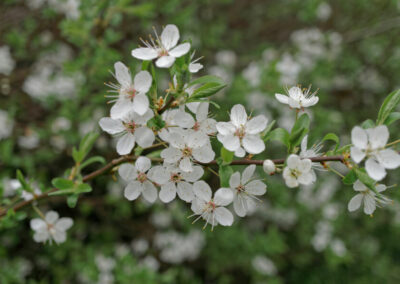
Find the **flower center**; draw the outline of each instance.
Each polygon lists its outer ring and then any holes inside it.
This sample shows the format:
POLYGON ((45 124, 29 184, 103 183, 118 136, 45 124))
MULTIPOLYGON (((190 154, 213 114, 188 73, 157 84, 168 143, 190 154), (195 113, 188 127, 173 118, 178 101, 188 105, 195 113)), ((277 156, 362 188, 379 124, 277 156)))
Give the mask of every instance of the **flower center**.
POLYGON ((180 175, 177 173, 172 173, 170 179, 172 182, 177 182, 181 181, 182 178, 181 175, 180 175))
POLYGON ((147 179, 147 175, 145 173, 141 172, 139 172, 137 179, 138 181, 142 183, 146 181, 147 179))
POLYGON ((206 204, 205 209, 205 211, 209 212, 213 212, 216 208, 216 205, 213 200, 211 200, 206 204))
POLYGON ((198 131, 200 128, 200 124, 197 122, 196 121, 193 127, 193 130, 198 131))
POLYGON ((188 157, 192 155, 192 149, 186 146, 182 151, 182 155, 185 157, 188 157))
POLYGON ((164 56, 168 56, 169 55, 167 50, 163 48, 159 51, 159 54, 158 52, 159 57, 164 56))
POLYGON ((128 132, 132 133, 132 134, 134 133, 137 126, 135 123, 136 122, 129 122, 124 124, 127 131, 128 132))
POLYGON ((237 193, 243 192, 244 190, 244 186, 242 185, 238 185, 240 186, 236 187, 237 193))
POLYGON ((291 176, 297 179, 301 174, 301 172, 296 169, 291 169, 291 176))
POLYGON ((132 87, 131 87, 125 91, 125 95, 127 99, 131 99, 132 100, 134 98, 136 94, 136 90, 132 87))
POLYGON ((237 129, 236 130, 234 135, 240 138, 241 140, 245 135, 245 129, 243 125, 239 128, 237 129))

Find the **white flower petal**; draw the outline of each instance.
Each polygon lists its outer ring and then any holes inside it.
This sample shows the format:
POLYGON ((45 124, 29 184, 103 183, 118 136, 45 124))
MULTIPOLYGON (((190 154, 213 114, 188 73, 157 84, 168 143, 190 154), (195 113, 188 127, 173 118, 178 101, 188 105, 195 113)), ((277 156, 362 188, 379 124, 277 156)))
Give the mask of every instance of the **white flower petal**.
POLYGON ((365 166, 366 170, 369 176, 375 180, 378 181, 382 180, 386 175, 386 173, 385 169, 381 164, 377 163, 374 159, 370 158, 366 161, 365 166))
POLYGON ((387 144, 389 137, 389 131, 386 125, 381 125, 374 128, 369 129, 365 130, 367 131, 370 144, 373 149, 383 148, 387 144))
POLYGON ((52 236, 55 242, 58 244, 62 243, 66 241, 66 235, 65 231, 56 231, 52 236))
POLYGON ((289 104, 289 97, 285 95, 279 94, 275 94, 276 99, 280 102, 284 104, 289 104))
POLYGON ((42 230, 44 231, 39 231, 35 233, 33 237, 34 241, 39 243, 44 242, 45 242, 49 239, 50 235, 49 237, 49 232, 46 230, 42 230))
POLYGON ((163 30, 160 37, 161 38, 161 42, 164 48, 168 50, 169 50, 176 45, 178 41, 180 36, 179 31, 176 25, 170 24, 163 29, 163 30))
POLYGON ((313 174, 313 172, 306 172, 308 173, 304 173, 298 177, 298 181, 299 183, 304 185, 308 185, 312 184, 315 178, 313 174))
POLYGON ((368 215, 372 215, 376 208, 376 204, 375 200, 372 196, 368 195, 365 195, 363 201, 364 199, 364 213, 368 215))
POLYGON ((236 214, 240 217, 244 217, 245 216, 247 211, 245 206, 247 201, 240 195, 242 194, 238 194, 234 200, 233 202, 233 206, 236 214))
POLYGON ((154 59, 158 57, 158 53, 156 49, 152 48, 137 48, 133 50, 132 49, 131 55, 136 58, 142 60, 150 60, 154 59))
POLYGON ((120 155, 124 155, 129 154, 132 150, 135 144, 135 137, 130 133, 126 133, 121 137, 120 137, 117 143, 116 148, 118 154, 120 155))
POLYGON ((125 198, 126 198, 131 201, 137 199, 140 194, 141 194, 143 189, 142 185, 143 184, 138 181, 134 180, 135 181, 131 181, 125 188, 124 193, 125 198))
POLYGON ((241 184, 246 184, 251 178, 254 174, 256 167, 256 165, 250 165, 246 167, 242 173, 241 184))
POLYGON ((353 184, 353 188, 355 191, 364 192, 362 191, 367 191, 368 189, 365 184, 364 184, 359 180, 358 180, 353 184))
POLYGON ((176 187, 174 183, 170 182, 168 182, 168 183, 162 186, 160 191, 159 193, 159 197, 162 202, 167 203, 168 203, 175 199, 176 195, 176 187))
POLYGON ((193 184, 193 191, 196 196, 206 202, 208 202, 210 201, 212 196, 212 192, 210 187, 206 182, 201 180, 202 181, 198 181, 193 184))
POLYGON ((143 156, 139 156, 135 163, 135 165, 136 169, 140 172, 144 173, 148 171, 150 169, 151 165, 151 160, 148 158, 143 156))
POLYGON ((252 154, 258 154, 265 150, 265 145, 262 139, 257 135, 246 135, 243 139, 242 141, 244 149, 249 153, 252 154))
POLYGON ((253 134, 257 134, 265 130, 268 120, 264 115, 259 115, 249 120, 246 124, 246 133, 253 134))
POLYGON ((290 107, 292 108, 296 108, 300 109, 301 107, 301 106, 298 100, 296 100, 291 97, 289 97, 288 102, 290 107))
POLYGON ((125 128, 123 124, 120 120, 115 120, 111 118, 105 117, 100 119, 99 124, 103 131, 104 131, 110 134, 116 134, 121 132, 125 130, 125 128))
POLYGON ((30 221, 30 225, 31 229, 35 231, 42 230, 47 228, 46 222, 44 220, 37 218, 35 218, 30 221))
POLYGON ((223 145, 226 149, 233 152, 237 150, 240 146, 240 141, 238 137, 230 134, 228 135, 218 135, 218 139, 223 145))
POLYGON ((291 154, 287 159, 287 166, 292 169, 295 169, 296 168, 300 165, 301 161, 300 157, 294 154, 291 154))
POLYGON ((191 202, 194 198, 194 194, 193 192, 192 185, 187 182, 183 181, 177 184, 177 191, 179 198, 187 202, 191 202))
POLYGON ((362 150, 366 149, 368 144, 368 139, 367 132, 363 129, 360 127, 357 126, 353 128, 351 134, 351 138, 353 145, 362 150))
POLYGON ((55 224, 55 228, 58 230, 66 231, 67 230, 73 226, 73 221, 72 219, 67 217, 62 217, 64 218, 60 218, 55 224))
POLYGON ((174 132, 171 132, 170 135, 169 139, 168 137, 168 142, 174 147, 180 149, 184 149, 185 145, 184 136, 182 134, 174 132))
POLYGON ((220 188, 215 192, 214 199, 215 204, 221 206, 226 206, 230 204, 233 200, 234 195, 233 194, 232 190, 229 188, 220 188))
POLYGON ((46 213, 45 217, 45 221, 50 224, 55 224, 55 223, 59 218, 59 214, 56 212, 54 211, 50 211, 46 213))
POLYGON ((194 126, 195 122, 194 118, 190 114, 183 111, 178 111, 175 116, 174 119, 179 127, 186 128, 191 128, 194 126))
POLYGON ((198 180, 203 176, 204 172, 203 168, 200 166, 193 166, 193 171, 191 172, 185 173, 187 172, 182 172, 182 175, 185 180, 189 182, 194 182, 198 180))
POLYGON ((175 57, 169 56, 161 56, 156 62, 156 66, 160 68, 168 68, 172 66, 175 61, 175 57))
POLYGON ((168 52, 170 56, 172 56, 176 58, 180 57, 184 55, 189 52, 190 48, 190 43, 182 43, 174 48, 168 52))
POLYGON ((247 114, 245 109, 243 105, 239 104, 237 104, 232 107, 230 115, 230 118, 233 125, 239 128, 240 127, 243 125, 245 125, 247 121, 247 114))
POLYGON ((178 161, 182 157, 182 153, 179 149, 172 147, 168 147, 161 152, 160 156, 168 163, 174 163, 178 161))
POLYGON ((160 185, 162 185, 166 183, 170 178, 170 176, 169 174, 163 166, 156 166, 152 168, 151 168, 148 173, 147 176, 149 179, 155 182, 160 185))
POLYGON ((215 154, 211 147, 207 145, 203 146, 202 147, 193 149, 192 156, 193 154, 194 159, 200 162, 204 163, 208 163, 212 161, 214 159, 215 155, 215 154))
POLYGON ((238 157, 244 157, 246 153, 244 149, 241 147, 239 147, 234 153, 235 156, 238 157))
POLYGON ((386 149, 379 151, 379 153, 377 154, 377 158, 380 164, 384 166, 387 169, 395 169, 400 166, 400 154, 395 151, 391 149, 386 149))
POLYGON ((189 157, 186 157, 182 159, 179 164, 179 167, 182 171, 187 172, 192 172, 193 170, 192 163, 189 157))
POLYGON ((319 99, 320 98, 316 96, 312 96, 311 98, 303 100, 302 102, 302 106, 305 107, 309 107, 314 105, 318 103, 319 99))
POLYGON ((138 144, 140 146, 144 148, 149 147, 152 145, 155 139, 155 136, 152 130, 151 130, 147 127, 141 127, 136 130, 134 136, 135 134, 136 141, 138 144))
POLYGON ((201 102, 197 108, 196 115, 196 120, 199 122, 206 120, 208 116, 209 104, 208 102, 201 102))
POLYGON ((216 126, 217 122, 213 119, 208 118, 208 119, 203 120, 200 124, 200 131, 202 131, 208 135, 213 134, 217 132, 216 126))
POLYGON ((143 189, 142 194, 143 196, 148 202, 153 203, 156 201, 157 197, 157 190, 155 186, 149 181, 145 181, 143 184, 143 189))
POLYGON ((188 133, 185 137, 186 144, 191 148, 198 148, 204 146, 209 141, 208 136, 201 132, 195 132, 191 133, 188 133))
POLYGON ((121 86, 127 88, 131 86, 132 82, 131 74, 128 68, 121 62, 116 62, 114 65, 115 71, 115 75, 117 80, 121 86))
POLYGON ((189 66, 189 72, 192 73, 196 73, 203 68, 203 65, 199 63, 190 63, 189 66))
POLYGON ((266 186, 262 181, 258 180, 253 180, 255 181, 252 181, 245 186, 245 191, 250 194, 255 195, 264 195, 266 192, 266 186))
POLYGON ((358 209, 361 205, 363 198, 363 194, 360 193, 360 194, 355 195, 350 201, 348 204, 348 209, 351 213, 352 212, 358 209))
POLYGON ((152 82, 152 77, 148 71, 139 71, 141 72, 137 73, 134 79, 134 86, 135 90, 143 94, 147 93, 149 90, 151 86, 152 82))
POLYGON ((350 153, 351 157, 355 163, 359 163, 360 162, 365 158, 366 154, 366 153, 359 148, 354 146, 350 148, 350 153))
POLYGON ((230 187, 233 189, 237 188, 240 184, 240 174, 239 172, 235 172, 235 173, 231 175, 229 182, 230 187))
POLYGON ((149 100, 147 96, 143 94, 139 94, 135 96, 133 103, 133 110, 140 115, 142 115, 146 113, 149 108, 149 100))
POLYGON ((225 135, 234 134, 236 130, 236 128, 232 123, 228 122, 218 122, 216 125, 217 130, 220 134, 225 135))
POLYGON ((219 207, 215 209, 215 213, 214 211, 216 221, 223 226, 231 226, 233 223, 233 216, 231 212, 227 209, 223 207, 219 207))
POLYGON ((126 181, 130 181, 136 179, 137 175, 137 173, 136 168, 131 164, 125 163, 121 165, 118 170, 119 175, 126 181))

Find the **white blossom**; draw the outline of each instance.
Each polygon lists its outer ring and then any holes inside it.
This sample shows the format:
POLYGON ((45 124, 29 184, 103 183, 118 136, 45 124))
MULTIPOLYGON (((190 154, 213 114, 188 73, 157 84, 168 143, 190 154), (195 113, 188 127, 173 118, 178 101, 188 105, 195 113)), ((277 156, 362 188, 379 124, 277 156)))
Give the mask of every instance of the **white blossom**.
POLYGON ((273 161, 269 159, 265 160, 264 160, 263 164, 263 168, 264 172, 270 175, 274 174, 276 171, 276 167, 273 161))
POLYGON ((202 58, 200 57, 198 58, 193 60, 195 52, 194 51, 191 55, 191 61, 188 68, 190 73, 196 73, 203 68, 203 65, 200 63, 197 62, 202 58))
POLYGON ((58 212, 50 211, 45 214, 45 219, 35 218, 30 221, 30 226, 35 232, 33 237, 36 242, 44 242, 49 241, 51 244, 53 240, 58 244, 62 243, 66 241, 66 232, 73 224, 73 219, 65 217, 59 218, 58 212))
POLYGON ((174 25, 169 24, 165 27, 161 33, 160 38, 155 32, 156 39, 150 38, 150 42, 141 41, 147 47, 142 47, 132 50, 132 56, 141 60, 152 60, 157 58, 156 62, 156 66, 160 68, 168 68, 172 66, 175 61, 175 59, 184 55, 190 50, 190 43, 185 43, 177 45, 180 36, 178 28, 174 25))
POLYGON ((288 90, 287 91, 288 95, 279 94, 275 94, 276 99, 280 102, 284 104, 288 104, 291 108, 303 109, 303 108, 312 106, 316 104, 319 100, 320 99, 316 96, 316 92, 311 93, 311 87, 310 87, 303 92, 300 87, 293 87, 288 90))
POLYGON ((118 141, 116 146, 117 152, 121 155, 125 155, 130 153, 134 147, 136 142, 140 147, 145 148, 151 146, 155 140, 155 136, 152 130, 146 126, 147 121, 154 116, 153 112, 150 109, 142 116, 133 111, 130 112, 121 119, 114 119, 107 117, 100 119, 99 124, 102 129, 108 133, 113 135, 117 135, 118 141))
POLYGON ((208 139, 208 137, 203 134, 205 133, 188 130, 182 133, 175 132, 170 134, 168 141, 170 144, 170 146, 161 152, 161 156, 166 163, 179 163, 179 167, 182 171, 187 172, 191 172, 193 169, 192 161, 195 160, 203 163, 207 163, 214 159, 215 154, 210 145, 208 139))
POLYGON ((259 154, 265 149, 265 145, 263 141, 260 137, 260 133, 266 128, 268 120, 264 115, 259 115, 249 120, 246 112, 243 106, 238 104, 231 109, 230 117, 231 121, 227 122, 218 122, 216 126, 219 133, 217 136, 218 140, 222 143, 227 150, 234 152, 236 157, 243 157, 246 152, 253 154, 259 154))
POLYGON ((14 126, 14 122, 9 116, 7 111, 0 109, 0 140, 7 138, 12 134, 13 126, 14 126))
MULTIPOLYGON (((266 185, 260 180, 251 180, 256 168, 256 165, 250 165, 245 168, 241 176, 240 172, 236 172, 232 174, 229 181, 229 185, 234 195, 233 205, 235 211, 238 216, 243 217, 248 213, 254 211, 256 205, 255 201, 261 201, 257 196, 265 195, 266 191, 266 185)), ((193 186, 196 187, 196 184, 193 186)))
POLYGON ((131 201, 136 199, 142 194, 145 199, 149 202, 152 203, 156 201, 158 193, 156 187, 152 182, 155 175, 158 176, 157 180, 164 180, 165 183, 168 178, 167 174, 161 166, 151 168, 151 161, 149 158, 141 156, 136 160, 135 165, 130 164, 126 163, 120 166, 118 171, 120 176, 128 183, 124 191, 124 195, 127 199, 131 201))
POLYGON ((116 119, 123 118, 128 113, 133 110, 140 115, 144 115, 149 108, 149 100, 146 94, 150 89, 152 82, 152 77, 148 71, 141 71, 135 75, 133 82, 129 69, 121 62, 117 62, 114 64, 115 72, 115 77, 119 84, 107 84, 114 90, 108 91, 119 93, 116 95, 107 96, 114 98, 115 103, 111 109, 110 114, 111 118, 116 119))
MULTIPOLYGON (((352 212, 358 209, 364 203, 364 213, 370 216, 374 212, 377 206, 379 207, 387 204, 392 201, 388 198, 387 198, 380 194, 379 196, 359 180, 358 180, 353 184, 353 189, 358 193, 352 198, 348 204, 348 211, 352 212)), ((377 184, 376 189, 379 193, 385 191, 387 187, 382 184, 377 184)))
POLYGON ((385 147, 389 138, 389 131, 386 125, 381 125, 374 128, 367 129, 365 130, 358 126, 354 127, 351 134, 353 146, 351 148, 351 158, 357 163, 359 163, 366 157, 365 167, 369 176, 378 181, 382 180, 386 175, 386 169, 394 169, 400 166, 400 155, 392 149, 386 149, 385 147))
POLYGON ((209 222, 210 223, 213 231, 214 226, 219 224, 223 226, 231 226, 233 223, 233 216, 231 212, 223 206, 229 205, 233 199, 233 194, 231 190, 227 188, 221 188, 216 191, 212 199, 212 192, 208 184, 203 181, 195 182, 194 190, 196 197, 193 201, 191 208, 194 213, 192 216, 198 215, 198 216, 193 223, 197 221, 198 219, 202 218, 207 221, 203 228, 205 228, 209 222))
POLYGON ((283 177, 288 187, 293 188, 300 185, 298 184, 307 185, 311 184, 314 180, 315 176, 312 171, 312 163, 310 159, 301 159, 298 155, 292 154, 287 158, 287 164, 283 171, 283 177))
POLYGON ((161 185, 161 189, 159 193, 159 197, 162 202, 168 203, 175 199, 175 198, 178 193, 179 198, 187 202, 191 202, 194 198, 193 187, 192 183, 198 180, 203 176, 204 172, 203 168, 199 166, 193 166, 193 170, 190 172, 185 172, 180 169, 176 166, 172 164, 166 164, 165 169, 168 176, 168 180, 167 181, 159 175, 154 175, 153 180, 160 185, 161 185))
POLYGON ((15 62, 11 55, 10 49, 9 46, 1 46, 0 49, 0 74, 9 75, 11 74, 15 67, 15 62))

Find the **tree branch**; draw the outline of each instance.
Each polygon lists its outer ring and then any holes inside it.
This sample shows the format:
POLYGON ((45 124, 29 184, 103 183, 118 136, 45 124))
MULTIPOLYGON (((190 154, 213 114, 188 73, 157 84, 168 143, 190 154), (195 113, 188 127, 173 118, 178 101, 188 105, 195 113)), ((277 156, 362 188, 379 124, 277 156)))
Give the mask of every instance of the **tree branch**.
MULTIPOLYGON (((81 181, 86 182, 108 172, 114 167, 126 162, 130 162, 134 161, 139 157, 132 155, 124 156, 113 160, 103 167, 84 176, 81 181)), ((54 192, 58 190, 57 188, 54 188, 49 191, 40 195, 35 196, 35 198, 27 201, 22 201, 18 203, 10 209, 17 211, 26 206, 29 205, 35 201, 43 199, 49 197, 49 193, 54 192)), ((320 163, 333 161, 344 162, 345 158, 341 155, 337 155, 335 156, 328 156, 314 157, 308 158, 313 162, 318 162, 320 163)), ((230 165, 263 165, 264 160, 241 159, 232 161, 230 165)), ((196 162, 197 164, 205 166, 218 165, 217 161, 214 160, 208 163, 204 163, 196 162)), ((278 165, 283 163, 284 165, 285 159, 274 159, 273 162, 278 165)), ((159 163, 163 162, 163 158, 149 158, 153 162, 159 163)), ((0 211, 0 217, 6 216, 8 209, 0 211)))

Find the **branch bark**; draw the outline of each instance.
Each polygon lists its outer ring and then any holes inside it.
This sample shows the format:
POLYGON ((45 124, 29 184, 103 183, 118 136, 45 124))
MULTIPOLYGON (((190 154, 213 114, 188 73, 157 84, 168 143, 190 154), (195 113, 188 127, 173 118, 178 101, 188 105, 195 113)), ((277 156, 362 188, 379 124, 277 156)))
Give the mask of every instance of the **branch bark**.
MULTIPOLYGON (((108 172, 114 167, 126 162, 130 162, 134 161, 139 157, 132 155, 124 156, 113 160, 103 167, 86 175, 82 177, 83 182, 89 181, 99 176, 108 172)), ((22 201, 18 203, 10 209, 17 211, 31 204, 37 200, 45 199, 45 198, 49 197, 49 193, 54 192, 58 190, 56 187, 47 192, 37 196, 33 199, 26 201, 22 201)), ((319 162, 319 163, 336 161, 337 162, 344 162, 345 158, 341 155, 334 156, 328 156, 314 157, 308 158, 313 162, 319 162)), ((264 160, 241 159, 232 161, 231 165, 249 165, 253 164, 258 165, 263 165, 264 160)), ((217 165, 217 161, 214 160, 208 163, 204 163, 196 162, 197 164, 205 166, 213 165, 217 165)), ((271 161, 278 165, 285 163, 285 159, 276 159, 271 161)), ((160 163, 163 162, 163 158, 150 158, 152 162, 160 163)), ((8 209, 0 211, 0 217, 6 216, 8 209)))

